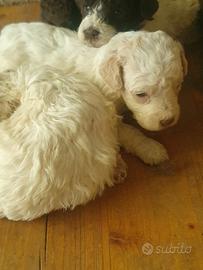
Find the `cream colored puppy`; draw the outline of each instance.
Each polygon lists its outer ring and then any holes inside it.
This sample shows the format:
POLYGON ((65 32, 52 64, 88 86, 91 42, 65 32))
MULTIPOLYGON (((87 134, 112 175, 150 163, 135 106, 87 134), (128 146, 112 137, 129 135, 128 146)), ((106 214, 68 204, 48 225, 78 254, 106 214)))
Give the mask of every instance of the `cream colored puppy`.
MULTIPOLYGON (((41 23, 20 23, 7 26, 2 30, 0 38, 0 71, 11 70, 16 70, 21 64, 26 63, 40 66, 43 64, 52 66, 62 70, 67 73, 73 72, 77 72, 99 87, 101 92, 106 96, 108 100, 113 101, 117 106, 119 113, 121 105, 126 105, 132 112, 134 117, 144 129, 157 131, 169 127, 177 123, 180 111, 178 101, 178 97, 184 77, 187 72, 187 64, 182 46, 176 41, 164 32, 160 31, 152 33, 143 31, 120 33, 113 37, 108 44, 100 48, 90 48, 81 43, 77 38, 76 34, 66 29, 56 27, 41 23)), ((146 137, 136 129, 122 123, 120 124, 119 134, 122 145, 130 152, 135 154, 148 164, 158 164, 168 159, 167 153, 164 147, 157 142, 146 137)))
POLYGON ((143 27, 143 29, 150 31, 154 31, 161 30, 166 32, 172 36, 178 38, 187 43, 192 41, 193 37, 190 35, 197 32, 197 26, 195 25, 198 15, 200 8, 200 0, 175 0, 171 1, 167 0, 159 0, 159 8, 153 17, 154 20, 146 21, 143 27))
POLYGON ((104 97, 96 86, 89 82, 79 74, 65 74, 61 71, 45 66, 34 68, 21 68, 16 72, 5 73, 0 75, 1 107, 1 119, 7 119, 0 123, 0 217, 6 217, 13 220, 30 220, 36 218, 53 210, 64 208, 73 208, 78 205, 86 203, 102 192, 106 185, 112 186, 115 180, 120 181, 126 177, 126 167, 119 155, 119 148, 117 134, 117 124, 118 118, 113 104, 104 97))

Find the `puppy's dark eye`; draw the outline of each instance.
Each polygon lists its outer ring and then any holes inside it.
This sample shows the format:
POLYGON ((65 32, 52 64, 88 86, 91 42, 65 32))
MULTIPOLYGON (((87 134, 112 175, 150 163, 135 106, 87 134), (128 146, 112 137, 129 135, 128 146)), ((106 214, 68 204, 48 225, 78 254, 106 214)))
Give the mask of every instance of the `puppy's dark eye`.
POLYGON ((139 102, 143 104, 148 102, 149 100, 149 95, 148 94, 144 92, 141 92, 136 94, 137 100, 139 102))
POLYGON ((147 93, 141 92, 143 93, 137 93, 136 96, 138 96, 140 98, 144 98, 148 97, 147 93))
POLYGON ((86 11, 90 11, 90 6, 86 5, 85 4, 84 8, 86 11))

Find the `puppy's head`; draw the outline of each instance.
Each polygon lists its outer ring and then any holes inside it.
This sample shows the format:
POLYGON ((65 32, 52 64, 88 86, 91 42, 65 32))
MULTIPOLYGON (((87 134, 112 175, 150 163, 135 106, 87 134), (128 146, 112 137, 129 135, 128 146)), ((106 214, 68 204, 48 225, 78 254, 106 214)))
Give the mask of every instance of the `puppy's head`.
POLYGON ((84 0, 79 4, 83 18, 83 19, 79 27, 78 32, 79 39, 86 43, 88 45, 95 47, 99 47, 107 43, 116 32, 120 32, 125 31, 138 29, 140 27, 141 23, 148 19, 151 19, 153 15, 158 9, 158 0, 95 0, 84 0))
POLYGON ((142 31, 136 32, 122 33, 115 36, 106 46, 107 48, 112 47, 109 54, 105 56, 103 62, 100 66, 100 74, 108 85, 113 89, 120 92, 126 105, 132 112, 134 117, 141 126, 147 130, 156 131, 172 126, 178 121, 180 112, 178 101, 178 97, 184 77, 187 72, 187 63, 182 46, 179 43, 163 32, 159 31, 152 33, 142 31))

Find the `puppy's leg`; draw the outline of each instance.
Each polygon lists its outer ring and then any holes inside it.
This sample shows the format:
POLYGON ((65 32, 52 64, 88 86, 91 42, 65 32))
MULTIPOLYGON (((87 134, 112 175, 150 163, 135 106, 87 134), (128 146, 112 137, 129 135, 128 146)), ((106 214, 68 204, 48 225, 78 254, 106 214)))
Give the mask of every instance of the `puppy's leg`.
POLYGON ((122 122, 121 121, 118 128, 119 132, 119 139, 121 146, 122 146, 130 153, 137 155, 141 160, 147 164, 152 165, 157 165, 169 159, 167 152, 163 145, 156 141, 152 139, 145 136, 145 135, 135 128, 122 122))

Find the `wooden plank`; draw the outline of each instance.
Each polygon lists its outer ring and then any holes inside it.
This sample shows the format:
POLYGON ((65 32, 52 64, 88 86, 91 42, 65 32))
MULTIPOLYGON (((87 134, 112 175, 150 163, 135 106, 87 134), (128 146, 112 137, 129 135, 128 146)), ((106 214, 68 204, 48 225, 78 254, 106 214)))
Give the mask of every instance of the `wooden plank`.
POLYGON ((9 221, 5 219, 0 220, 0 269, 3 270, 29 270, 42 270, 44 265, 46 236, 46 217, 30 222, 17 222, 9 221))
POLYGON ((9 23, 18 22, 38 21, 40 19, 40 15, 39 3, 28 3, 30 4, 18 5, 10 7, 0 7, 0 27, 1 27, 9 23))
POLYGON ((73 211, 59 212, 49 215, 47 231, 47 240, 46 269, 66 269, 70 270, 75 269, 86 269, 90 270, 96 269, 100 270, 105 268, 102 268, 102 239, 103 235, 102 228, 101 212, 99 211, 100 205, 99 201, 95 201, 84 207, 79 207, 73 211))

